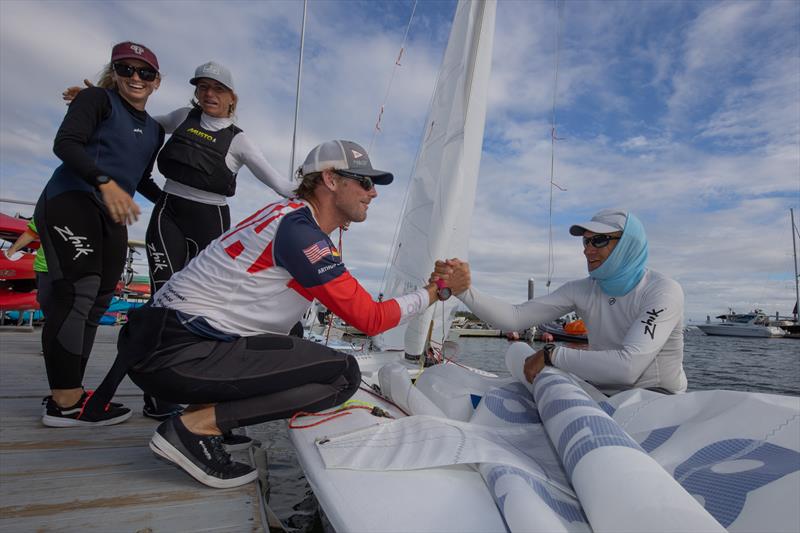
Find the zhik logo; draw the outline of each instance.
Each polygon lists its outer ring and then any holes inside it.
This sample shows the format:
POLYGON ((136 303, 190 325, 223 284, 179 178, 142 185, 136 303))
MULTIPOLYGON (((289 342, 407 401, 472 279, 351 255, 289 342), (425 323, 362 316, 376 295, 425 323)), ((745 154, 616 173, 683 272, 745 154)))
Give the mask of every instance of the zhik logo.
POLYGON ((665 309, 657 310, 653 309, 645 313, 649 316, 646 321, 642 320, 641 323, 645 324, 644 333, 649 335, 653 340, 657 324, 654 322, 665 309))
POLYGON ((82 255, 88 255, 94 251, 90 244, 87 237, 83 236, 75 235, 73 231, 66 226, 62 228, 55 226, 53 227, 63 240, 72 244, 75 249, 76 255, 71 259, 75 260, 82 255))
POLYGON ((152 243, 148 243, 147 246, 149 254, 152 259, 153 263, 153 274, 163 269, 167 268, 167 263, 165 261, 166 253, 157 251, 155 247, 152 243))

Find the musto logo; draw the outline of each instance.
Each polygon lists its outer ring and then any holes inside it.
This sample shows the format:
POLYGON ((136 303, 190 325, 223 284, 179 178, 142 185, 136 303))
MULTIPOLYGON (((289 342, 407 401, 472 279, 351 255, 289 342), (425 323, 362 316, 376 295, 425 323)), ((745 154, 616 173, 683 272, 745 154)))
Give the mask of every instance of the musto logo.
POLYGON ((207 141, 214 143, 216 142, 216 138, 209 134, 199 130, 195 128, 188 128, 187 133, 201 138, 207 141))

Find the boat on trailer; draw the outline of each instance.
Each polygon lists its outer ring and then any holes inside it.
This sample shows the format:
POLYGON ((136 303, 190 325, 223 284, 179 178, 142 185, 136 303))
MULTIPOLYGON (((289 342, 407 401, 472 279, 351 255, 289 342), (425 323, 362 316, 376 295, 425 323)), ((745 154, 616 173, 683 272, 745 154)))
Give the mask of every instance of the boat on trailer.
MULTIPOLYGON (((521 365, 534 350, 525 343, 511 343, 505 358, 510 377, 500 377, 452 362, 445 340, 455 302, 437 303, 423 316, 373 339, 378 349, 356 353, 364 384, 349 402, 330 412, 296 416, 289 422, 289 436, 308 481, 329 524, 338 532, 669 531, 799 531, 800 523, 800 397, 727 391, 705 391, 668 395, 637 388, 608 397, 584 381, 554 368, 545 369, 532 384, 525 382, 521 365)), ((467 256, 466 235, 469 229, 482 141, 495 12, 495 0, 461 1, 458 5, 419 152, 384 294, 389 298, 425 284, 434 259, 467 256)))

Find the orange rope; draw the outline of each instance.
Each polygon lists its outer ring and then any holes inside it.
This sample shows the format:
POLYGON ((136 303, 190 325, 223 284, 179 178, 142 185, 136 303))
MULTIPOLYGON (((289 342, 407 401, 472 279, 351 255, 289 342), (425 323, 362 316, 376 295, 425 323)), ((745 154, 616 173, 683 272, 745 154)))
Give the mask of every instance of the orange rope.
POLYGON ((340 408, 333 411, 318 413, 314 413, 302 411, 295 413, 290 419, 288 427, 291 429, 304 429, 317 426, 337 418, 351 414, 351 411, 355 409, 365 409, 374 412, 377 407, 374 407, 357 405, 340 408), (323 419, 313 423, 305 425, 297 425, 296 420, 301 417, 325 417, 323 419))

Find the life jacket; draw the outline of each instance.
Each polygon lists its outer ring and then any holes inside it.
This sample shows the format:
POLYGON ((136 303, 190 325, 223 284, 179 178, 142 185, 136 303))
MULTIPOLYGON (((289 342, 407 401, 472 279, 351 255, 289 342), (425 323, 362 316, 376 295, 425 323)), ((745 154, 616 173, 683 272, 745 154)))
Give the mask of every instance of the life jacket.
MULTIPOLYGON (((132 197, 160 145, 160 127, 156 121, 146 113, 135 115, 128 110, 116 90, 93 88, 86 91, 106 91, 111 109, 109 116, 99 123, 84 146, 87 155, 102 173, 109 176, 132 197)), ((52 198, 64 192, 77 190, 95 193, 99 199, 100 193, 71 167, 62 163, 54 172, 45 190, 47 198, 52 198)))
POLYGON ((167 178, 198 189, 227 196, 233 196, 235 192, 237 175, 228 168, 225 159, 232 141, 242 130, 233 124, 218 131, 212 131, 202 128, 201 123, 202 109, 194 108, 189 113, 187 117, 176 129, 159 154, 157 159, 159 171, 167 178))

